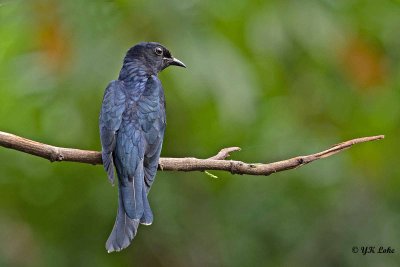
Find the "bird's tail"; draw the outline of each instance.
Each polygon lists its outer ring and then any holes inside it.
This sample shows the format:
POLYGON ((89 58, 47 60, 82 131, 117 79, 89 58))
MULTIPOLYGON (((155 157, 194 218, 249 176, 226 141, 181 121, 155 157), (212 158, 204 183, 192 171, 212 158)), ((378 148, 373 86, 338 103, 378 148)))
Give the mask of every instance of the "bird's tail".
POLYGON ((139 224, 139 220, 130 219, 125 212, 122 199, 122 194, 119 188, 118 206, 118 210, 116 220, 112 231, 106 243, 106 248, 109 253, 115 251, 119 251, 129 246, 132 240, 136 235, 139 224))

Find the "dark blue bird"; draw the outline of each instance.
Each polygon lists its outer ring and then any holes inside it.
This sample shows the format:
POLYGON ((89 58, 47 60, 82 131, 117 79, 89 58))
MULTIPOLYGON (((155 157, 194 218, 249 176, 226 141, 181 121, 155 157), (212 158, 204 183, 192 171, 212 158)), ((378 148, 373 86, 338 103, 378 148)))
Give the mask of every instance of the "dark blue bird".
POLYGON ((161 151, 166 123, 165 102, 163 89, 157 74, 170 65, 185 67, 183 63, 172 56, 168 49, 157 43, 149 42, 147 43, 140 43, 129 49, 124 59, 118 80, 111 81, 105 91, 99 121, 100 135, 102 147, 102 160, 110 182, 114 183, 114 166, 118 177, 119 203, 116 221, 112 231, 106 243, 107 252, 119 251, 127 247, 136 234, 139 224, 151 225, 153 220, 153 215, 148 202, 147 195, 154 181, 161 151))

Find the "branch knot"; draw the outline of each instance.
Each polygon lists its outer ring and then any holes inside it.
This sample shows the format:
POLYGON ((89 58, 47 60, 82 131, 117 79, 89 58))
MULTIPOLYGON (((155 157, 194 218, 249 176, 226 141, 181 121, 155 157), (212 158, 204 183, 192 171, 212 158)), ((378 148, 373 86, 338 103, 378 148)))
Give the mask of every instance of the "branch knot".
POLYGON ((49 160, 52 162, 59 161, 63 161, 64 157, 60 151, 61 150, 57 147, 53 147, 53 148, 50 154, 49 160))

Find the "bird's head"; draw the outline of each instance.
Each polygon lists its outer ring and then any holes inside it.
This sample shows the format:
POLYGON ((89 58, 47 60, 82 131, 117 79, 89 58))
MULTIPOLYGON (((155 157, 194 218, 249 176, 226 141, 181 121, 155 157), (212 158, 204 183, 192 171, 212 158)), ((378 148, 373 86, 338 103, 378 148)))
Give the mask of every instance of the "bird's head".
POLYGON ((161 71, 169 66, 173 65, 182 67, 186 67, 184 63, 177 59, 173 57, 168 49, 162 45, 158 43, 154 42, 143 42, 136 45, 129 49, 126 55, 125 60, 139 60, 141 63, 154 72, 157 73, 161 71))

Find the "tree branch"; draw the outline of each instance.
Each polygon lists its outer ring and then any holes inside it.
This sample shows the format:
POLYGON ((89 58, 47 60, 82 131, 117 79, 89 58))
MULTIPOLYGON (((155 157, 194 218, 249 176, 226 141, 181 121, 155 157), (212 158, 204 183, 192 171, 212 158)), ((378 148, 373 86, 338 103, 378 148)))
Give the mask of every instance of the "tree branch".
MULTIPOLYGON (((159 165, 159 169, 165 171, 196 171, 217 170, 228 171, 233 174, 266 175, 299 167, 316 160, 328 157, 347 149, 355 144, 383 139, 384 135, 365 137, 353 139, 333 146, 321 152, 266 164, 247 163, 233 160, 226 160, 230 153, 241 149, 238 147, 224 148, 216 155, 207 159, 187 158, 160 158, 159 165)), ((92 151, 69 148, 57 147, 45 144, 0 131, 0 146, 20 151, 47 159, 52 162, 57 161, 67 161, 94 164, 102 164, 101 153, 96 151, 92 151)))

